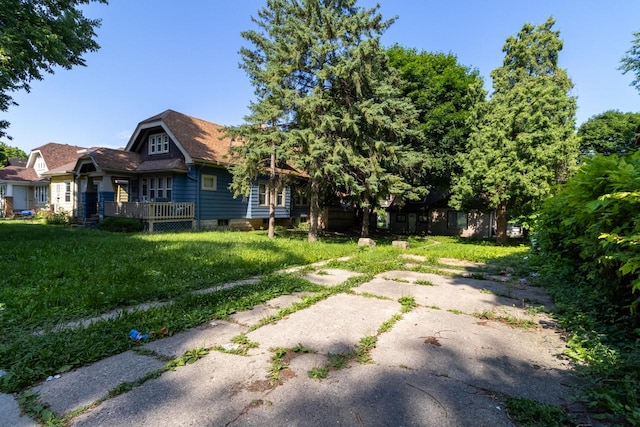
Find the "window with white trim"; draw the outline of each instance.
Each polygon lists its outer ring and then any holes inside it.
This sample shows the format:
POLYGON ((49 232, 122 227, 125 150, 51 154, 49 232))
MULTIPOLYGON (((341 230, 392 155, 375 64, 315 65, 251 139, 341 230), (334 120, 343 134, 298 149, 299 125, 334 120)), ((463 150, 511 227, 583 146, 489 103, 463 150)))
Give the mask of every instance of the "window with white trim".
POLYGON ((141 181, 141 196, 143 200, 155 201, 161 199, 172 200, 172 177, 168 176, 166 177, 155 177, 143 178, 141 181))
POLYGON ((156 134, 149 137, 148 152, 150 155, 157 154, 165 153, 169 152, 169 139, 168 134, 164 133, 160 134, 156 134))
POLYGON ((202 177, 201 186, 202 190, 215 191, 217 190, 217 177, 213 175, 202 175, 202 177))
MULTIPOLYGON (((263 206, 268 206, 270 203, 270 188, 266 182, 258 182, 258 205, 263 206)), ((284 207, 286 204, 286 188, 278 192, 276 195, 275 205, 284 207)))
POLYGON ((38 204, 43 204, 47 203, 48 187, 44 186, 38 186, 40 187, 35 187, 35 202, 38 204))
POLYGON ((71 182, 69 181, 65 181, 64 186, 65 184, 65 192, 64 199, 66 203, 67 203, 71 202, 71 182))
POLYGON ((38 155, 34 165, 34 169, 39 173, 45 171, 46 171, 47 168, 44 160, 42 156, 40 155, 38 155))

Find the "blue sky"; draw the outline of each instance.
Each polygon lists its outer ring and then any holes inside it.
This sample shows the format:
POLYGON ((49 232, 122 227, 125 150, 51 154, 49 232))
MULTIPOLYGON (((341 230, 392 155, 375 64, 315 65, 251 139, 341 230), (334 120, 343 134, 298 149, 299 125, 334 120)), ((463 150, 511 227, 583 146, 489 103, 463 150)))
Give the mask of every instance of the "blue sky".
MULTIPOLYGON (((86 16, 103 19, 97 34, 101 50, 85 55, 87 67, 62 70, 33 83, 31 93, 16 93, 13 98, 20 104, 2 116, 12 123, 8 133, 15 139, 4 142, 28 151, 51 141, 73 145, 121 147, 125 145, 138 122, 169 109, 225 125, 241 124, 254 94, 245 72, 238 68, 240 47, 247 44, 240 35, 241 31, 252 28, 251 18, 265 4, 266 0, 185 0, 111 0, 109 5, 93 4, 87 8, 86 16)), ((508 36, 516 34, 526 22, 538 24, 553 16, 565 44, 560 56, 560 65, 567 70, 575 85, 573 93, 578 101, 577 125, 590 117, 610 109, 640 112, 640 93, 630 86, 632 76, 618 71, 619 60, 630 47, 634 31, 640 31, 640 1, 634 0, 448 0, 379 0, 384 18, 399 17, 383 37, 383 44, 389 46, 395 43, 420 50, 455 54, 461 64, 478 69, 490 90, 489 72, 501 65, 503 58, 502 48, 508 36)), ((360 6, 372 7, 376 1, 360 0, 360 6)))

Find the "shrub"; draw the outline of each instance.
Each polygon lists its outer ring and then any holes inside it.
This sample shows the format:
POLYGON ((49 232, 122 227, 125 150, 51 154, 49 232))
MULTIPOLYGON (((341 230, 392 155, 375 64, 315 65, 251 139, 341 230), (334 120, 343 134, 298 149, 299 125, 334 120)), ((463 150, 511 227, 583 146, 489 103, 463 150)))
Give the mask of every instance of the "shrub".
POLYGON ((99 224, 99 228, 103 230, 115 232, 137 232, 143 230, 143 224, 139 219, 133 218, 111 217, 107 217, 102 220, 99 224))
POLYGON ((640 289, 640 150, 628 156, 597 156, 586 163, 567 183, 561 192, 547 202, 541 215, 539 227, 535 237, 538 248, 545 257, 567 263, 579 277, 604 292, 610 301, 621 307, 630 307, 633 311, 640 302, 640 297, 637 293, 640 289))
MULTIPOLYGON (((59 212, 46 211, 44 214, 45 223, 50 224, 61 225, 65 225, 70 223, 70 217, 67 211, 61 209, 59 212)), ((39 211, 42 212, 44 211, 39 211)))

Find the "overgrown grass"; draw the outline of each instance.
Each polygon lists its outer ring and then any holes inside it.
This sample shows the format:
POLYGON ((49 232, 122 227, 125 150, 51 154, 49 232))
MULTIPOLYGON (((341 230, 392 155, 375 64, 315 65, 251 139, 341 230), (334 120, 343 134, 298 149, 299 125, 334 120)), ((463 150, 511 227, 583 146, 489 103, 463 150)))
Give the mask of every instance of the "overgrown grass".
POLYGON ((317 292, 324 289, 305 280, 288 275, 270 275, 265 277, 256 284, 243 286, 203 295, 184 295, 175 299, 173 304, 120 315, 113 319, 96 322, 85 328, 65 330, 40 334, 26 333, 18 334, 15 328, 11 329, 0 345, 0 366, 9 373, 0 379, 0 389, 7 392, 15 392, 45 378, 50 375, 63 372, 133 348, 140 344, 128 338, 128 332, 133 326, 142 331, 151 331, 166 327, 173 334, 197 326, 214 318, 224 318, 238 311, 249 309, 256 305, 278 296, 300 291, 317 292))
POLYGON ((301 235, 269 240, 263 233, 229 232, 185 233, 150 235, 144 234, 122 235, 92 230, 3 221, 0 225, 0 271, 5 272, 0 279, 0 302, 4 307, 0 327, 0 335, 5 335, 6 329, 18 327, 22 330, 42 329, 60 322, 97 315, 116 308, 148 301, 173 299, 189 291, 211 287, 232 281, 269 273, 295 265, 305 265, 319 260, 343 256, 358 249, 353 243, 327 241, 311 246, 301 235))
MULTIPOLYGON (((407 261, 399 255, 407 253, 423 253, 433 246, 431 239, 415 239, 411 244, 416 250, 406 251, 383 244, 375 248, 358 248, 351 239, 326 240, 310 245, 303 234, 287 233, 274 240, 267 239, 266 233, 226 232, 158 234, 117 234, 93 230, 17 222, 0 221, 0 271, 5 272, 0 278, 0 368, 8 372, 0 381, 0 392, 18 392, 46 378, 139 346, 127 336, 131 329, 147 332, 167 328, 171 335, 214 319, 223 319, 236 312, 249 309, 274 297, 300 291, 311 292, 302 302, 282 310, 265 324, 338 293, 346 292, 378 273, 403 268, 407 261), (333 288, 321 287, 295 276, 271 274, 277 270, 295 265, 305 265, 323 259, 336 258, 352 254, 350 261, 332 261, 326 268, 337 267, 365 273, 333 288), (173 303, 144 310, 125 312, 112 319, 98 321, 84 328, 54 329, 61 323, 99 315, 115 309, 146 302, 169 300, 173 303), (206 294, 194 295, 190 292, 257 275, 264 276, 258 283, 206 294)), ((480 243, 482 249, 469 251, 499 256, 509 256, 511 248, 495 249, 480 243)), ((359 346, 363 361, 371 347, 359 346)), ((446 237, 440 245, 448 244, 446 237)), ((478 245, 464 243, 470 248, 478 245)))
POLYGON ((635 318, 628 310, 617 308, 612 304, 608 303, 604 294, 595 287, 583 280, 576 282, 576 277, 569 268, 565 269, 559 263, 547 264, 544 259, 536 259, 541 266, 542 273, 540 279, 552 296, 557 307, 556 314, 560 325, 570 333, 566 354, 580 362, 576 370, 587 383, 582 398, 595 418, 611 420, 616 425, 640 425, 640 330, 634 322, 635 318))
POLYGON ((506 264, 517 264, 516 260, 520 260, 528 254, 529 248, 523 241, 513 240, 508 246, 496 246, 495 241, 490 239, 484 240, 465 239, 456 237, 446 237, 442 236, 434 237, 425 238, 410 238, 413 253, 431 258, 452 258, 477 262, 502 262, 506 264))

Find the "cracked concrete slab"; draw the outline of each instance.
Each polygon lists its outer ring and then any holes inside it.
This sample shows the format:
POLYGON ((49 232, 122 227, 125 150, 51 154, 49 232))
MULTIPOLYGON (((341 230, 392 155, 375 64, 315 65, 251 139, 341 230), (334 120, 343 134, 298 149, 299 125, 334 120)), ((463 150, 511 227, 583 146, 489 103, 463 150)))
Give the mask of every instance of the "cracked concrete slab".
POLYGON ((163 356, 171 358, 175 358, 183 355, 186 351, 199 348, 209 348, 218 345, 222 345, 229 342, 235 336, 245 331, 245 327, 233 323, 217 320, 213 320, 209 322, 188 331, 148 343, 144 344, 143 348, 153 351, 163 356))
POLYGON ((350 295, 339 294, 331 297, 303 310, 296 312, 273 324, 266 325, 247 334, 248 338, 252 341, 260 343, 269 343, 269 346, 290 348, 301 344, 323 354, 332 353, 344 353, 352 350, 362 337, 369 335, 375 335, 380 325, 394 314, 399 312, 401 307, 398 302, 371 298, 366 298, 350 295))
POLYGON ((21 413, 20 407, 12 395, 0 393, 0 427, 35 427, 39 425, 36 422, 27 416, 21 413))
POLYGON ((114 426, 204 425, 219 426, 228 425, 242 416, 255 400, 261 399, 265 391, 259 387, 252 389, 253 384, 266 380, 269 357, 257 356, 249 357, 212 352, 196 362, 166 373, 160 377, 149 381, 125 394, 113 398, 94 409, 77 417, 70 425, 75 426, 107 427, 114 426))
POLYGON ((43 402, 48 404, 53 412, 59 415, 87 406, 107 396, 108 392, 124 382, 131 382, 144 377, 148 373, 164 367, 164 362, 152 357, 140 355, 132 351, 128 351, 118 355, 110 357, 85 367, 63 374, 57 379, 43 383, 33 388, 43 402))
POLYGON ((302 277, 316 284, 326 286, 335 286, 343 283, 350 278, 360 275, 359 273, 338 269, 322 269, 317 272, 304 275, 302 277))
MULTIPOLYGON (((490 281, 412 272, 395 271, 381 274, 371 281, 352 289, 353 293, 340 293, 247 333, 248 340, 260 344, 244 357, 213 351, 194 363, 176 369, 89 409, 71 421, 71 426, 181 426, 185 425, 272 426, 359 425, 374 426, 401 425, 457 426, 464 425, 513 426, 504 406, 506 396, 523 397, 572 409, 571 396, 580 388, 568 361, 561 357, 565 344, 552 319, 543 314, 531 315, 522 310, 520 300, 542 291, 527 285, 518 286, 490 281), (339 370, 329 369, 327 378, 319 381, 308 377, 309 369, 328 366, 328 354, 348 353, 364 336, 377 336, 377 344, 370 354, 373 364, 361 365, 352 360, 349 366, 339 370), (479 311, 483 309, 534 319, 541 326, 530 329, 513 328, 497 321, 456 313, 479 311), (297 353, 278 371, 279 381, 270 380, 271 359, 277 347, 292 348, 300 344, 317 353, 297 353), (378 334, 378 328, 402 310, 398 298, 412 295, 420 305, 395 322, 388 331, 378 334)), ((77 371, 75 379, 62 387, 69 373, 57 380, 39 386, 43 401, 64 412, 72 410, 85 401, 95 401, 134 373, 133 379, 148 370, 145 359, 137 361, 131 355, 118 359, 103 361, 77 371)), ((248 313, 237 313, 235 323, 215 321, 216 326, 206 326, 143 345, 161 355, 174 357, 194 348, 218 345, 249 328, 238 323, 253 324, 268 314, 290 305, 301 296, 284 296, 267 302, 248 313)), ((341 283, 357 273, 329 269, 316 277, 329 287, 341 283)), ((592 419, 582 424, 597 425, 592 419)))

